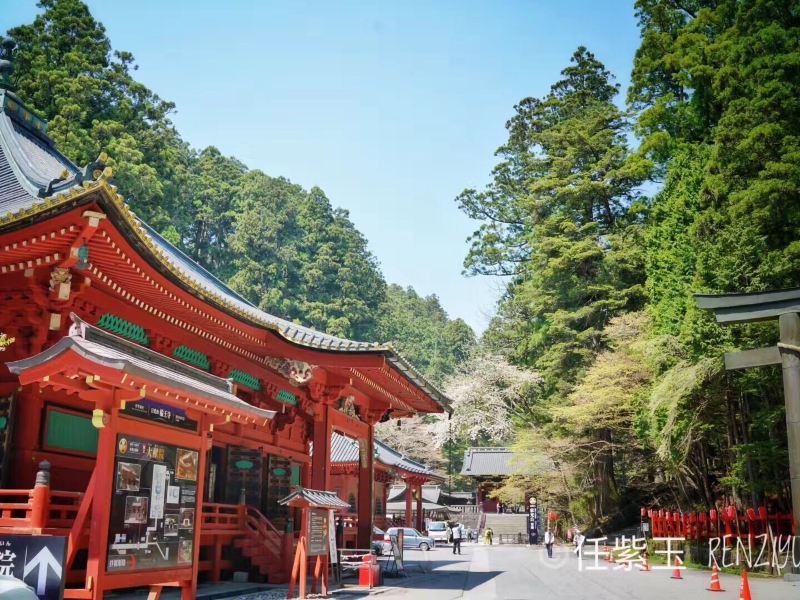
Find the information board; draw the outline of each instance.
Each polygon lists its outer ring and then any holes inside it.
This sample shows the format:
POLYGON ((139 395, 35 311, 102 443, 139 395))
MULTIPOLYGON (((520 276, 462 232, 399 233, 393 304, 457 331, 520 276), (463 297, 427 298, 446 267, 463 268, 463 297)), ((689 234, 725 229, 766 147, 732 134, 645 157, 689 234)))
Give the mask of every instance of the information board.
POLYGON ((404 533, 403 528, 396 528, 397 533, 394 535, 390 535, 391 551, 397 570, 403 570, 404 568, 403 560, 404 540, 404 533))
POLYGON ((66 538, 62 536, 26 536, 1 535, 0 540, 0 577, 6 585, 7 595, 2 596, 9 598, 29 598, 28 594, 23 596, 24 584, 32 588, 40 600, 59 600, 63 599, 65 575, 63 566, 66 558, 66 538), (15 597, 14 583, 7 582, 6 577, 14 578, 20 581, 19 595, 15 597))
POLYGON ((120 434, 117 438, 114 479, 114 487, 109 526, 109 548, 107 564, 107 571, 139 570, 191 565, 193 558, 193 544, 196 516, 199 451, 120 434))
POLYGON ((328 509, 308 509, 307 556, 314 556, 327 555, 329 550, 328 513, 328 509))

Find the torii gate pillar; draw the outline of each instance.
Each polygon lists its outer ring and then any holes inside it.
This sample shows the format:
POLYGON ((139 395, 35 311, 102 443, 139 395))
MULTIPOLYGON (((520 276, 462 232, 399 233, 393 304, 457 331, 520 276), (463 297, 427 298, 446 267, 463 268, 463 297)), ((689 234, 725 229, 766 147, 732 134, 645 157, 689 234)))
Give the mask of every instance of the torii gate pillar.
MULTIPOLYGON (((725 359, 726 369, 731 370, 778 364, 782 366, 786 419, 793 522, 795 535, 800 534, 800 288, 751 293, 714 295, 694 295, 699 308, 713 311, 719 324, 744 323, 777 319, 779 323, 780 338, 777 346, 727 353, 725 359)), ((795 567, 793 579, 799 574, 795 567)))
POLYGON ((781 357, 785 402, 792 504, 793 518, 796 532, 800 533, 800 315, 796 313, 787 313, 779 316, 780 336, 779 348, 781 357))

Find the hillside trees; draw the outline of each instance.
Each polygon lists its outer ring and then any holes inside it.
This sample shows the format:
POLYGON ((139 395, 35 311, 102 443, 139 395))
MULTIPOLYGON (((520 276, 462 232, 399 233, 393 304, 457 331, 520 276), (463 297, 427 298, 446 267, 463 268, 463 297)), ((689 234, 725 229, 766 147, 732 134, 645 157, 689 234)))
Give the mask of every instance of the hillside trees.
POLYGON ((579 51, 572 68, 582 77, 564 76, 545 98, 523 100, 509 123, 509 142, 498 152, 504 160, 495 170, 493 183, 483 193, 468 189, 458 200, 464 210, 483 224, 474 236, 465 264, 467 272, 510 275, 508 290, 485 337, 486 343, 541 373, 545 382, 539 408, 516 434, 516 449, 532 457, 547 457, 557 467, 533 477, 519 475, 510 485, 552 498, 579 518, 599 524, 637 498, 679 507, 708 507, 720 500, 787 507, 785 426, 779 372, 773 367, 737 373, 725 372, 721 357, 726 350, 774 345, 777 329, 769 325, 722 328, 696 306, 692 294, 785 288, 800 286, 798 178, 800 19, 795 3, 780 0, 638 1, 635 5, 643 40, 636 54, 628 100, 640 143, 635 155, 626 151, 624 138, 598 137, 594 132, 626 132, 623 119, 615 129, 607 76, 579 51), (646 203, 636 195, 645 176, 659 187, 646 203))
POLYGON ((688 502, 700 498, 706 503, 720 492, 756 505, 769 498, 784 506, 788 497, 782 480, 787 472, 781 391, 777 370, 771 368, 723 374, 720 359, 722 351, 775 344, 776 328, 758 325, 721 329, 695 307, 690 294, 700 292, 756 291, 799 286, 798 241, 800 237, 800 204, 798 194, 800 113, 796 101, 800 86, 797 70, 800 59, 800 19, 794 3, 786 1, 701 2, 684 5, 659 0, 640 0, 636 5, 643 41, 636 55, 629 100, 638 113, 637 129, 643 137, 641 150, 657 161, 666 178, 664 187, 654 200, 647 233, 647 283, 649 310, 654 322, 654 334, 674 336, 678 358, 663 369, 652 390, 649 406, 659 406, 671 416, 652 420, 648 430, 666 470, 688 502))

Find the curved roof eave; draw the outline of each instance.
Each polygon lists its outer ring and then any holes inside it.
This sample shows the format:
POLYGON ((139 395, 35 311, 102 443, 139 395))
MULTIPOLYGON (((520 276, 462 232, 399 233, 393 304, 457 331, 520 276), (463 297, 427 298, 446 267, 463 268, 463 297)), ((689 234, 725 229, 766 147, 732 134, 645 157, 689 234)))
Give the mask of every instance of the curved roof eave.
POLYGON ((193 295, 244 322, 273 332, 288 343, 321 352, 383 355, 392 368, 444 410, 450 410, 450 400, 430 382, 389 344, 361 342, 329 335, 291 322, 260 310, 176 248, 135 215, 109 180, 110 169, 99 170, 92 174, 96 179, 89 179, 88 167, 85 174, 61 153, 46 135, 29 131, 7 112, 7 106, 0 107, 0 157, 8 167, 0 175, 0 186, 9 192, 6 199, 0 190, 0 230, 14 229, 51 214, 58 214, 96 199, 122 233, 150 265, 193 295))

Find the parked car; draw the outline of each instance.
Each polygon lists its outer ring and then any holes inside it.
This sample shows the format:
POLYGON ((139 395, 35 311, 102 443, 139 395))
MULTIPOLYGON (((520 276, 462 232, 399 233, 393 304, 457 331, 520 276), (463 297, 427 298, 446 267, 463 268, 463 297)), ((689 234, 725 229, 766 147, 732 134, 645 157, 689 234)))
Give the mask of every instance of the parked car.
POLYGON ((435 542, 442 543, 448 543, 447 528, 447 521, 433 521, 428 524, 427 532, 428 536, 432 538, 435 542))
POLYGON ((403 549, 418 549, 426 551, 435 547, 435 540, 429 536, 424 535, 415 529, 406 527, 401 528, 395 527, 391 527, 385 532, 384 539, 384 543, 390 543, 390 537, 397 535, 399 530, 403 529, 403 549))

